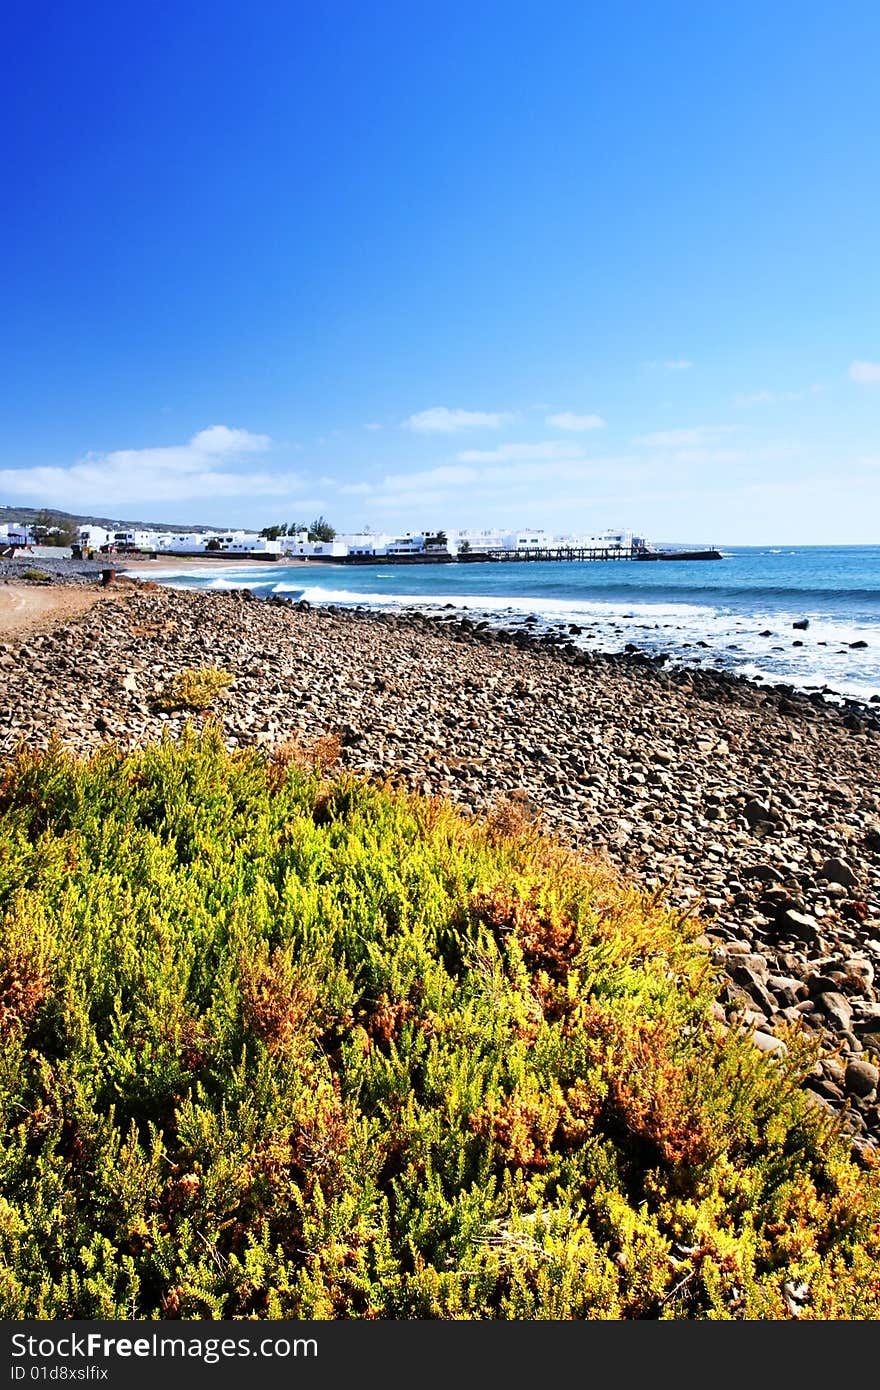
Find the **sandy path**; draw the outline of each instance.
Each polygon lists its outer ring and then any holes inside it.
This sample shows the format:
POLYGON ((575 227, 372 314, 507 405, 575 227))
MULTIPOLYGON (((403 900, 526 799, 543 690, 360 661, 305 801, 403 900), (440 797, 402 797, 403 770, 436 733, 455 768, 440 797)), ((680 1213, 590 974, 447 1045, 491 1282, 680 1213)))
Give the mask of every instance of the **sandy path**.
POLYGON ((7 582, 0 585, 0 638, 50 629, 74 615, 84 612, 107 597, 119 597, 120 591, 114 586, 107 590, 89 585, 80 587, 7 582))

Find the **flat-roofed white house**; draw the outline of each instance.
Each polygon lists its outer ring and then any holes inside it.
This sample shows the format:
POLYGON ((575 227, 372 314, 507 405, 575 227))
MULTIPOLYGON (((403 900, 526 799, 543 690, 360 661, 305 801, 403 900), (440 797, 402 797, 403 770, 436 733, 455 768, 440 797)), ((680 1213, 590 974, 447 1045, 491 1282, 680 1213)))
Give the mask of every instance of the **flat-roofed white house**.
POLYGON ((150 550, 154 548, 154 539, 155 533, 151 531, 132 528, 116 530, 112 535, 112 543, 118 550, 150 550))
POLYGON ((202 533, 176 533, 164 532, 154 534, 152 548, 158 552, 203 553, 208 536, 202 533))
POLYGON ((371 532, 361 532, 359 533, 346 533, 338 534, 334 539, 347 546, 349 555, 370 556, 383 556, 388 553, 387 548, 392 539, 390 535, 371 532))
POLYGON ((268 539, 256 533, 239 530, 222 533, 218 533, 208 538, 204 538, 203 549, 206 551, 244 553, 260 553, 281 555, 281 541, 268 539))
POLYGON ((311 541, 307 539, 300 541, 297 536, 293 537, 287 536, 280 542, 284 547, 283 553, 295 557, 307 558, 326 557, 345 557, 349 552, 347 544, 342 540, 338 538, 328 541, 311 541))
POLYGON ((545 548, 552 543, 544 531, 526 528, 514 531, 490 530, 464 530, 453 533, 458 553, 463 549, 472 553, 500 550, 512 551, 545 548))
POLYGON ((30 528, 22 523, 9 522, 0 524, 0 548, 30 546, 34 543, 33 534, 30 528))
POLYGON ((99 550, 104 546, 111 543, 114 533, 103 526, 88 524, 80 527, 78 531, 78 543, 83 550, 99 550))

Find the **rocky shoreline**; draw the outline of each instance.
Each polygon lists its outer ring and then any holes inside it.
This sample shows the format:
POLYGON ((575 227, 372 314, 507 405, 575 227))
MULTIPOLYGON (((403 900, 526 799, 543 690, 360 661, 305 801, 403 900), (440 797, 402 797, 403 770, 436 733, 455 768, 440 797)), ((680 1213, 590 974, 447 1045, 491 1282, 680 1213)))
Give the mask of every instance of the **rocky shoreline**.
POLYGON ((150 701, 163 680, 189 665, 216 664, 232 670, 236 680, 219 705, 230 747, 337 733, 346 767, 447 796, 475 814, 511 798, 571 845, 604 852, 632 879, 650 888, 666 883, 670 902, 700 910, 711 955, 723 980, 718 1023, 754 1025, 757 1044, 772 1053, 793 1024, 820 1042, 824 1056, 807 1082, 818 1104, 842 1113, 857 1153, 879 1146, 880 964, 880 712, 757 685, 720 672, 673 668, 634 651, 612 656, 578 650, 562 632, 534 640, 525 626, 510 632, 457 616, 434 618, 255 599, 248 591, 180 591, 130 581, 94 610, 21 642, 0 643, 0 749, 7 757, 20 741, 42 747, 54 731, 80 751, 110 738, 132 744, 182 729, 186 716, 156 711, 150 701))
POLYGON ((0 580, 7 582, 25 582, 35 571, 47 576, 43 582, 68 586, 94 584, 103 570, 112 566, 113 562, 105 558, 101 560, 72 560, 64 556, 20 555, 6 559, 0 559, 0 580))

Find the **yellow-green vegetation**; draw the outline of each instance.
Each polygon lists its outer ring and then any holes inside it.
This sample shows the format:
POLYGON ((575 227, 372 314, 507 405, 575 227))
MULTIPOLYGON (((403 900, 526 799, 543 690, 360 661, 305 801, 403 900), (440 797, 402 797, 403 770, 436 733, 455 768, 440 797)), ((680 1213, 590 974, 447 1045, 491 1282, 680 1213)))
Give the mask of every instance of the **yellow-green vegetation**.
POLYGON ((154 702, 157 708, 168 711, 201 711, 209 708, 216 698, 234 682, 234 675, 221 667, 203 666, 199 668, 188 668, 177 673, 164 683, 154 698, 154 702))
POLYGON ((880 1297, 877 1176, 853 1166, 845 1144, 796 1084, 807 1059, 795 1044, 780 1062, 711 1024, 712 976, 693 924, 505 815, 476 826, 447 805, 344 778, 330 781, 301 758, 226 752, 216 727, 131 754, 110 746, 81 762, 60 748, 19 755, 0 782, 0 994, 2 1149, 0 1160, 0 1315, 7 1318, 382 1318, 386 1319, 877 1318, 880 1297))
POLYGON ((23 573, 23 579, 28 582, 33 583, 46 584, 51 583, 52 577, 48 572, 34 567, 29 567, 23 573))

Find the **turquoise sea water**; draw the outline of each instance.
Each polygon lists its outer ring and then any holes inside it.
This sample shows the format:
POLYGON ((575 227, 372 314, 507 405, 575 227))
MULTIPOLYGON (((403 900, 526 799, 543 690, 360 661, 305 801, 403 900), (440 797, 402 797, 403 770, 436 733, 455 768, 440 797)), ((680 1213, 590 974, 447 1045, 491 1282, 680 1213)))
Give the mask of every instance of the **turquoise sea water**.
POLYGON ((429 612, 457 610, 510 627, 536 617, 538 630, 575 624, 585 629, 573 640, 592 650, 620 651, 628 641, 653 654, 665 652, 673 663, 726 667, 750 677, 867 700, 880 693, 880 546, 863 547, 730 548, 719 561, 647 562, 476 563, 443 565, 289 566, 262 563, 226 570, 186 569, 186 561, 158 562, 154 578, 179 587, 246 587, 260 595, 279 594, 317 604, 358 605, 386 609, 413 607, 429 612), (807 618, 807 630, 792 627, 807 618))

